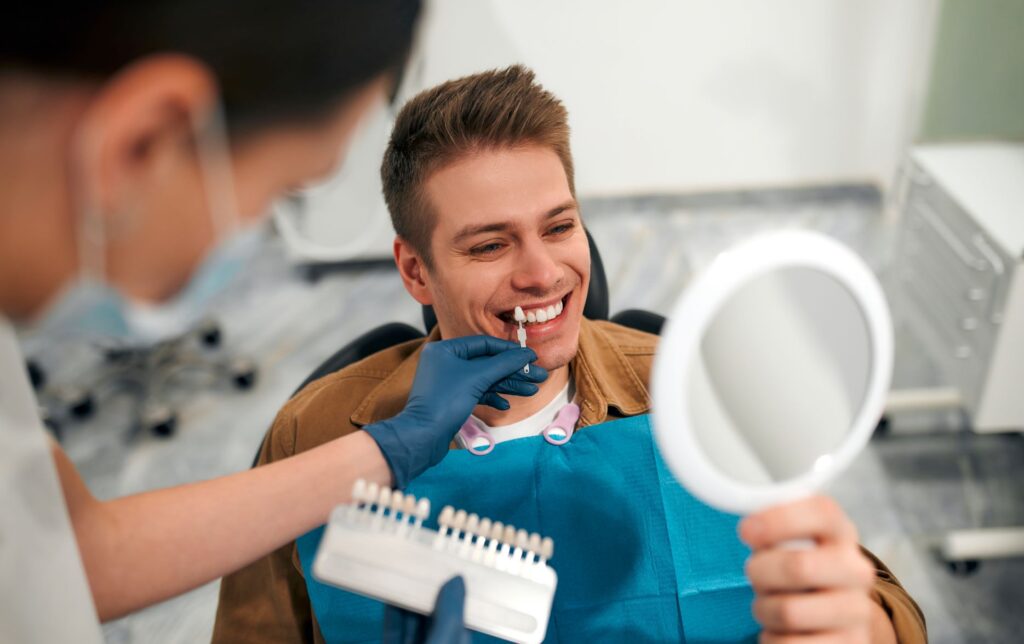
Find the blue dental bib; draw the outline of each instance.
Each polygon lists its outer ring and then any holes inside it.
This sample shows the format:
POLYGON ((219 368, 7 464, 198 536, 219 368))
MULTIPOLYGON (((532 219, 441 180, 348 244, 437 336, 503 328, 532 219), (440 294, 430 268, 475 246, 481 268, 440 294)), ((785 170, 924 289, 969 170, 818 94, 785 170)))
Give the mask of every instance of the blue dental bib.
MULTIPOLYGON (((555 553, 550 563, 559 577, 546 642, 733 642, 755 640, 759 629, 750 612, 753 595, 742 570, 749 551, 736 537, 737 517, 714 510, 689 495, 672 477, 653 442, 648 415, 591 426, 573 435, 571 442, 557 448, 538 436, 501 443, 484 458, 456 450, 410 485, 407 492, 429 498, 435 512, 445 504, 555 539, 555 553)), ((382 634, 383 604, 315 581, 310 571, 323 530, 321 526, 296 541, 311 603, 323 637, 329 642, 379 642, 382 634)), ((475 632, 473 642, 496 641, 475 632)))

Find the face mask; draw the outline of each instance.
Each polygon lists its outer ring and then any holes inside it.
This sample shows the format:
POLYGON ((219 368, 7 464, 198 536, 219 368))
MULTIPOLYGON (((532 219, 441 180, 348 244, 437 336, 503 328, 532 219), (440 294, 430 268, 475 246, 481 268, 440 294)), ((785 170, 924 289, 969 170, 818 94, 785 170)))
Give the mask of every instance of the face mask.
POLYGON ((196 326, 201 319, 209 313, 211 306, 258 253, 262 245, 262 227, 252 227, 233 234, 218 244, 207 256, 193 274, 184 288, 170 301, 158 304, 152 304, 124 299, 123 312, 126 325, 134 339, 146 342, 153 342, 178 336, 196 326))
POLYGON ((257 252, 260 245, 260 228, 241 229, 234 199, 233 181, 224 126, 219 112, 215 112, 206 124, 196 124, 197 148, 208 209, 219 239, 180 292, 167 302, 154 304, 132 301, 105 282, 104 260, 108 235, 101 225, 102 219, 88 214, 95 212, 87 202, 79 237, 81 271, 75 281, 59 295, 48 311, 35 326, 38 331, 47 334, 111 339, 127 343, 151 343, 183 334, 196 324, 209 310, 211 305, 257 252))

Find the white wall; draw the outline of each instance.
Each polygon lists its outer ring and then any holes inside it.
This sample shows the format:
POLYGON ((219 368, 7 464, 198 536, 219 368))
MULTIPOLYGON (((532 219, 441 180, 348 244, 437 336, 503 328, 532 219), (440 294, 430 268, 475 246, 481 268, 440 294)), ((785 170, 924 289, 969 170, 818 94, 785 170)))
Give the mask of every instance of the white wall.
MULTIPOLYGON (((570 113, 579 196, 667 192, 672 193, 851 182, 889 183, 918 119, 937 0, 677 0, 514 0, 433 0, 400 95, 406 98, 427 87, 458 76, 522 61, 535 70, 541 82, 564 100, 570 113)), ((312 194, 305 214, 286 229, 291 250, 307 260, 323 261, 390 256, 392 235, 376 174, 387 137, 386 117, 373 118, 338 176, 312 194)))
POLYGON ((614 194, 659 191, 678 192, 849 181, 876 181, 884 185, 890 180, 917 118, 936 0, 773 0, 769 2, 719 0, 600 2, 592 0, 434 0, 424 35, 422 69, 414 84, 424 88, 452 77, 520 61, 536 69, 541 82, 563 99, 570 112, 580 195, 614 194))

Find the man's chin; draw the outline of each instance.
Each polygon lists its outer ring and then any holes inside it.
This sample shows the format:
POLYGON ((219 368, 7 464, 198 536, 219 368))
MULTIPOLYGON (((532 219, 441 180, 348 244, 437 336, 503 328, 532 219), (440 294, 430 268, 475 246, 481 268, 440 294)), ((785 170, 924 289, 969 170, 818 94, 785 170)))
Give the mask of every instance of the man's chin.
POLYGON ((570 350, 561 350, 555 349, 538 351, 538 360, 535 362, 549 372, 566 366, 570 364, 576 354, 576 348, 570 350))

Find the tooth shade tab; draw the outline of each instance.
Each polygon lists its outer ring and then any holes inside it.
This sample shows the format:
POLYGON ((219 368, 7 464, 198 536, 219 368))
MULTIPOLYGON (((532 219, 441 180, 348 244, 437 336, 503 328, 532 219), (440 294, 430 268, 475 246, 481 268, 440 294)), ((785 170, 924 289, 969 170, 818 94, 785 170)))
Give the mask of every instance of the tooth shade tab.
POLYGON ((416 508, 416 517, 421 521, 426 520, 430 513, 430 504, 429 500, 425 498, 421 498, 417 503, 416 508))
POLYGON ((518 322, 523 322, 527 321, 527 317, 523 310, 521 306, 516 306, 514 312, 514 320, 518 322))
POLYGON ((366 493, 367 485, 365 479, 360 478, 355 482, 352 493, 353 502, 359 503, 364 501, 366 493))

